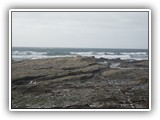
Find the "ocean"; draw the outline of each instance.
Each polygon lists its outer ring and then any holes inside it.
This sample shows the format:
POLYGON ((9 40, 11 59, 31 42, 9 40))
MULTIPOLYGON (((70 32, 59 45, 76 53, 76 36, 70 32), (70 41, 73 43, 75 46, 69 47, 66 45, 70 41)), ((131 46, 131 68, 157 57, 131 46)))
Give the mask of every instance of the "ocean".
POLYGON ((129 59, 138 60, 148 60, 148 49, 112 49, 106 48, 101 49, 97 48, 55 48, 37 47, 12 47, 12 59, 18 61, 23 60, 40 59, 50 58, 61 57, 70 57, 79 55, 82 56, 89 56, 89 57, 93 56, 96 58, 102 58, 115 59, 119 58, 123 60, 131 60, 129 59))

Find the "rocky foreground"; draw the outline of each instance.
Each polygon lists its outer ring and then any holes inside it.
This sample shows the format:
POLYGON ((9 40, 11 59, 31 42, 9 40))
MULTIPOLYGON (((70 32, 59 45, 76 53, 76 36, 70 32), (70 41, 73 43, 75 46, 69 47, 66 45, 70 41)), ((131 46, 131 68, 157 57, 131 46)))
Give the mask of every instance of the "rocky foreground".
POLYGON ((148 61, 133 61, 111 60, 97 60, 93 57, 81 57, 79 56, 77 57, 56 58, 50 59, 27 60, 25 61, 12 61, 12 83, 11 88, 12 92, 12 108, 52 108, 67 109, 71 108, 82 109, 82 108, 87 109, 95 108, 110 109, 148 109, 149 107, 149 84, 148 61))

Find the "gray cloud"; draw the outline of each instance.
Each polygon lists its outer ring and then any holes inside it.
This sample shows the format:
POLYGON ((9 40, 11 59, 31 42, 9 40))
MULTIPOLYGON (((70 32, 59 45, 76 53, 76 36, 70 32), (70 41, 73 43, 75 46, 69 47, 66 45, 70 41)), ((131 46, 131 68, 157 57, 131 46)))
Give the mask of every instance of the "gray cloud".
POLYGON ((12 12, 12 40, 13 46, 17 46, 40 47, 78 47, 107 48, 148 48, 148 12, 12 12))

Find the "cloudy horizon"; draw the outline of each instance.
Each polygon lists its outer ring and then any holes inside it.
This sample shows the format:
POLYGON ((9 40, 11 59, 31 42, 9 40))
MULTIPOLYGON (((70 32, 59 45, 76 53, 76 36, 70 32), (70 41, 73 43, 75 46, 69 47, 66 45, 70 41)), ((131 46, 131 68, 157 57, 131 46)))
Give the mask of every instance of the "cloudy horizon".
POLYGON ((87 48, 120 48, 143 49, 148 49, 148 12, 12 12, 12 46, 23 47, 54 47, 87 48))

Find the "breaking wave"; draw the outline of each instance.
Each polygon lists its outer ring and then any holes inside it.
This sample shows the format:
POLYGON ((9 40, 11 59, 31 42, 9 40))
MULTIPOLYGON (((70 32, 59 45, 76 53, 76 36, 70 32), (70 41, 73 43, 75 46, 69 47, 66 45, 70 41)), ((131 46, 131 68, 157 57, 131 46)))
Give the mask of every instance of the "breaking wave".
POLYGON ((46 55, 48 53, 46 52, 41 52, 27 51, 16 51, 18 50, 14 51, 13 50, 12 55, 46 55))
POLYGON ((32 48, 14 48, 14 50, 12 52, 12 58, 15 60, 33 59, 42 59, 47 58, 64 57, 70 57, 79 55, 82 56, 87 56, 89 57, 94 56, 96 58, 118 59, 116 58, 124 59, 128 59, 143 60, 147 60, 148 58, 148 54, 147 50, 134 50, 128 49, 130 50, 124 49, 108 49, 110 50, 104 49, 100 49, 102 50, 96 49, 91 49, 93 50, 85 49, 55 49, 51 49, 45 48, 47 49, 35 48, 34 49, 32 48))
POLYGON ((138 60, 144 59, 148 59, 148 56, 146 52, 120 52, 114 53, 116 52, 70 52, 71 55, 75 55, 88 56, 88 57, 93 56, 96 58, 103 58, 114 59, 118 58, 125 59, 140 59, 138 60))

